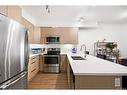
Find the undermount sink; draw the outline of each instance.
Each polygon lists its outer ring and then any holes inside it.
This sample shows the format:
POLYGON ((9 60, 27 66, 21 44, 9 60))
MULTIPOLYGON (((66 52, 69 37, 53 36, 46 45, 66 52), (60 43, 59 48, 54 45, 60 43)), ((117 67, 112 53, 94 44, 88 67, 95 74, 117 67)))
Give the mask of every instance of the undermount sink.
POLYGON ((86 60, 86 59, 80 56, 71 56, 73 60, 86 60))

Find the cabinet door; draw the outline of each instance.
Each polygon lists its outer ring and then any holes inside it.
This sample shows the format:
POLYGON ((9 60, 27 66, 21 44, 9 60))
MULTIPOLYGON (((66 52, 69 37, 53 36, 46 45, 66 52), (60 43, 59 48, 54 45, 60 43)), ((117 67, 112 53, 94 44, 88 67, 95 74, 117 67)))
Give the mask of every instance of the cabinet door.
POLYGON ((46 43, 46 37, 53 36, 54 34, 53 28, 51 27, 45 27, 41 28, 41 43, 44 44, 46 43))
POLYGON ((78 28, 76 28, 72 27, 74 28, 69 28, 68 31, 69 31, 68 34, 69 35, 68 39, 68 43, 73 44, 78 44, 78 28))
POLYGON ((28 29, 28 21, 24 18, 22 16, 21 21, 22 19, 21 23, 28 29))
POLYGON ((8 6, 8 13, 7 11, 8 17, 9 17, 21 23, 21 8, 17 6, 8 6))
POLYGON ((36 75, 39 71, 39 56, 37 56, 36 59, 36 65, 35 63, 36 71, 36 75))
POLYGON ((78 28, 72 27, 60 27, 59 29, 61 36, 60 37, 61 41, 60 39, 61 43, 66 44, 78 44, 78 28))
POLYGON ((36 44, 40 44, 40 34, 41 36, 40 31, 40 27, 38 27, 34 26, 34 36, 33 34, 34 38, 34 43, 36 44))
POLYGON ((24 18, 22 16, 22 23, 28 30, 28 39, 29 43, 34 43, 34 25, 32 24, 24 18))
POLYGON ((0 6, 0 13, 6 16, 7 16, 7 6, 0 6))
POLYGON ((68 87, 71 88, 71 82, 70 75, 71 77, 70 70, 70 64, 67 58, 67 75, 68 87))
POLYGON ((40 35, 41 37, 40 31, 40 27, 37 27, 35 26, 24 18, 22 16, 22 24, 27 28, 29 33, 28 37, 29 43, 34 44, 40 44, 40 35))
POLYGON ((28 29, 29 33, 28 38, 29 43, 35 44, 34 43, 34 25, 29 22, 28 23, 28 29))
POLYGON ((43 60, 43 56, 41 54, 39 57, 39 71, 43 71, 43 64, 44 66, 43 60))
POLYGON ((60 68, 61 72, 66 72, 67 70, 67 66, 66 57, 67 59, 66 55, 61 55, 61 61, 60 68))

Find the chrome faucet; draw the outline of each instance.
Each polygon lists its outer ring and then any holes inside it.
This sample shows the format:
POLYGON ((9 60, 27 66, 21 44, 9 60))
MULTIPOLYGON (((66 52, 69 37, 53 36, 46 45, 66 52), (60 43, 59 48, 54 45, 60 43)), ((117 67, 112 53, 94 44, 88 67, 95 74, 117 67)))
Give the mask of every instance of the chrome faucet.
POLYGON ((84 58, 86 58, 86 45, 84 44, 82 44, 80 50, 81 52, 84 45, 84 50, 85 48, 84 53, 84 58))

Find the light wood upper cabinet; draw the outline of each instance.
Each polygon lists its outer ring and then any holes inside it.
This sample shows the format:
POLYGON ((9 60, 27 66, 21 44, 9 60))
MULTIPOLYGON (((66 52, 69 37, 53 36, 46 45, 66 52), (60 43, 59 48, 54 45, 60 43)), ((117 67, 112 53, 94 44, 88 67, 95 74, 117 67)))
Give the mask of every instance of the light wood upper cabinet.
POLYGON ((0 13, 9 17, 10 18, 11 18, 19 22, 20 23, 21 23, 28 29, 29 33, 28 37, 29 43, 35 44, 39 44, 40 42, 40 28, 38 27, 36 27, 31 23, 21 16, 22 15, 21 8, 18 6, 0 6, 0 13))
POLYGON ((9 17, 19 22, 20 24, 21 22, 21 8, 18 6, 0 6, 0 13, 9 17))
POLYGON ((58 27, 54 28, 50 27, 45 27, 41 28, 41 42, 43 45, 46 41, 45 42, 46 37, 51 36, 59 36, 60 38, 60 43, 63 44, 78 44, 78 28, 76 27, 58 27))
POLYGON ((46 37, 55 36, 59 36, 60 38, 60 33, 58 28, 47 27, 43 27, 43 29, 42 27, 40 31, 41 33, 41 43, 44 44, 46 43, 46 37))
POLYGON ((40 34, 41 36, 40 31, 40 27, 34 26, 34 43, 39 44, 40 44, 40 34))
POLYGON ((30 43, 34 44, 34 25, 29 22, 28 23, 28 33, 29 31, 28 39, 29 43, 30 43))
POLYGON ((8 17, 9 17, 19 22, 20 24, 21 22, 21 8, 18 6, 8 6, 8 10, 7 13, 8 17))
POLYGON ((76 27, 61 27, 57 29, 60 31, 60 39, 61 43, 68 44, 78 44, 78 28, 76 27))
POLYGON ((8 7, 6 6, 0 6, 0 13, 6 16, 7 16, 7 11, 8 7))
POLYGON ((28 37, 29 43, 34 44, 40 44, 40 34, 41 36, 40 31, 40 27, 35 26, 24 18, 22 16, 22 24, 27 28, 29 33, 28 37))
POLYGON ((34 25, 32 24, 24 18, 22 16, 22 23, 28 30, 28 39, 29 43, 32 43, 33 45, 34 41, 34 25))

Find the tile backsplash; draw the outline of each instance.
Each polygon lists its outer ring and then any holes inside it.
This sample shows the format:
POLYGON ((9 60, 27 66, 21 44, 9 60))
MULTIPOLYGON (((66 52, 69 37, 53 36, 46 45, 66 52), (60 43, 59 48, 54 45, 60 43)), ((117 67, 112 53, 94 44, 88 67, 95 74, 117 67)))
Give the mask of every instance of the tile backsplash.
POLYGON ((71 48, 77 48, 77 45, 69 44, 30 44, 30 48, 45 48, 45 50, 48 48, 61 48, 61 52, 65 53, 63 52, 69 52, 73 49, 71 48))

